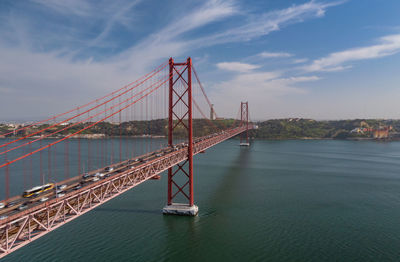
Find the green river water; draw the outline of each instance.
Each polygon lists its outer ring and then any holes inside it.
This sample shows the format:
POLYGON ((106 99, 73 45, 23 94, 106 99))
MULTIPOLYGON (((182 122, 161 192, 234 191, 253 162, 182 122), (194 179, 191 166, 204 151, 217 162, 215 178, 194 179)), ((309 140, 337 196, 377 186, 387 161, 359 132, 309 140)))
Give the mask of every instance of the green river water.
POLYGON ((167 183, 165 173, 160 180, 146 182, 7 256, 1 261, 400 261, 400 142, 350 141, 253 141, 249 148, 238 147, 238 140, 229 140, 195 157, 195 202, 199 207, 199 215, 194 217, 162 216, 161 209, 166 204, 167 183))

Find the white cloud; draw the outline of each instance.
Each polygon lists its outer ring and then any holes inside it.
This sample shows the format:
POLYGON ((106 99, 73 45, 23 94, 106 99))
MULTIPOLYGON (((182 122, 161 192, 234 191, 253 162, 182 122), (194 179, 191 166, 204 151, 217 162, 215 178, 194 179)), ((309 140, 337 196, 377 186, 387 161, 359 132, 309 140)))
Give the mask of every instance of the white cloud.
MULTIPOLYGON (((0 106, 0 112, 4 112, 2 117, 8 117, 25 115, 28 110, 37 116, 48 116, 49 111, 60 112, 121 87, 144 74, 170 56, 177 56, 187 51, 189 47, 186 42, 177 39, 181 34, 218 20, 235 12, 234 6, 228 2, 214 1, 208 1, 204 6, 167 25, 158 32, 151 34, 144 39, 119 54, 111 56, 100 61, 91 57, 78 60, 74 58, 75 50, 66 47, 53 51, 42 52, 34 51, 32 47, 32 38, 29 34, 29 30, 25 30, 25 24, 18 24, 18 30, 27 32, 22 41, 29 44, 23 45, 16 44, 12 46, 0 39, 0 82, 3 101, 0 106), (16 98, 20 102, 17 108, 15 104, 16 98), (61 96, 64 103, 58 102, 61 96), (41 101, 38 108, 37 101, 41 101)), ((125 15, 127 9, 121 9, 115 18, 111 17, 104 25, 103 32, 93 39, 93 44, 104 42, 115 21, 125 15)), ((73 13, 77 15, 91 17, 91 14, 80 13, 72 5, 63 12, 73 13)), ((43 2, 49 5, 54 4, 53 9, 62 12, 63 8, 56 2, 43 2)), ((46 32, 51 38, 57 36, 59 32, 46 32)), ((0 27, 0 30, 9 30, 4 28, 0 27)), ((61 34, 61 38, 65 37, 61 34)))
POLYGON ((296 59, 291 62, 294 64, 298 64, 307 62, 309 59, 305 58, 298 58, 300 59, 296 59))
POLYGON ((239 106, 241 101, 248 101, 252 108, 253 117, 260 119, 263 118, 269 103, 274 102, 281 96, 292 94, 301 94, 306 93, 305 89, 297 87, 296 84, 304 82, 310 82, 319 80, 320 78, 316 76, 283 77, 282 72, 259 72, 255 73, 251 72, 238 74, 230 80, 217 83, 214 87, 211 96, 216 106, 217 113, 220 115, 234 117, 236 112, 232 112, 232 105, 236 105, 239 106), (226 107, 226 101, 229 101, 229 107, 226 107))
POLYGON ((156 61, 170 57, 176 57, 188 52, 188 51, 202 46, 205 43, 194 45, 193 44, 192 40, 186 40, 182 39, 182 35, 190 31, 212 23, 237 13, 238 12, 237 8, 232 1, 228 1, 210 0, 200 7, 175 20, 158 31, 150 35, 135 45, 129 48, 116 57, 117 60, 125 60, 124 66, 130 68, 130 70, 146 70, 153 66, 156 61))
MULTIPOLYGON (((132 48, 123 53, 121 56, 127 56, 135 57, 135 60, 148 61, 150 62, 157 57, 164 56, 174 56, 182 54, 193 49, 231 42, 238 42, 247 41, 265 35, 278 30, 282 27, 295 23, 299 23, 311 18, 321 17, 327 8, 340 4, 344 1, 334 1, 330 3, 325 3, 314 1, 299 5, 294 5, 288 8, 269 12, 259 15, 241 12, 239 6, 235 5, 233 1, 210 0, 201 7, 173 22, 158 32, 154 33, 132 48), (221 20, 227 17, 235 16, 240 14, 245 15, 249 20, 236 27, 231 27, 222 32, 216 33, 212 33, 206 36, 190 39, 186 39, 182 37, 184 33, 221 20)), ((288 56, 288 53, 277 53, 281 56, 288 56)))
POLYGON ((292 54, 284 52, 262 52, 258 55, 261 57, 266 58, 282 58, 294 56, 292 54))
POLYGON ((3 90, 13 90, 2 94, 3 99, 0 107, 2 112, 11 112, 21 116, 29 112, 44 115, 46 110, 51 111, 60 112, 78 104, 84 103, 89 99, 93 99, 97 97, 99 93, 104 94, 118 88, 131 81, 132 77, 110 64, 104 63, 99 63, 73 62, 64 58, 60 58, 54 53, 43 54, 39 53, 34 53, 16 48, 7 48, 5 49, 0 47, 0 52, 2 59, 2 63, 0 63, 0 81, 3 90), (62 100, 62 103, 56 102, 62 100), (40 101, 39 105, 36 103, 40 101))
POLYGON ((163 29, 155 35, 162 36, 164 40, 165 38, 172 39, 184 33, 197 28, 233 15, 238 13, 238 7, 234 5, 233 1, 209 0, 202 6, 198 8, 194 9, 195 11, 190 12, 168 25, 163 29))
POLYGON ((220 69, 231 71, 242 72, 247 72, 251 71, 260 67, 261 66, 244 63, 236 62, 222 62, 217 64, 217 67, 220 69))
POLYGON ((215 34, 194 40, 193 44, 202 45, 209 45, 220 44, 230 42, 248 41, 254 38, 270 34, 271 32, 280 30, 283 27, 295 23, 299 23, 312 18, 321 18, 325 13, 327 8, 338 5, 343 3, 345 1, 332 1, 329 3, 315 1, 311 1, 300 5, 294 5, 288 8, 269 12, 258 15, 246 15, 251 18, 249 22, 245 23, 241 26, 229 29, 221 33, 215 34))
POLYGON ((89 43, 89 46, 95 46, 106 38, 112 30, 115 25, 116 24, 120 23, 121 24, 125 24, 126 26, 126 19, 127 21, 126 15, 128 12, 130 10, 136 5, 141 2, 141 0, 137 0, 131 2, 120 9, 113 13, 107 21, 103 29, 99 35, 89 43))
MULTIPOLYGON (((86 24, 79 22, 80 27, 68 27, 63 24, 54 24, 48 23, 49 27, 41 28, 38 20, 31 23, 35 17, 9 16, 1 18, 0 34, 3 36, 0 40, 0 84, 2 88, 13 89, 12 93, 5 94, 4 89, 2 98, 6 101, 0 105, 0 112, 4 112, 2 116, 21 115, 31 109, 31 114, 47 115, 49 110, 59 112, 93 98, 93 94, 103 94, 118 88, 145 73, 159 63, 169 57, 183 56, 197 48, 223 43, 248 40, 268 34, 290 24, 300 22, 310 18, 320 17, 327 8, 340 2, 334 2, 329 4, 313 1, 300 5, 294 5, 288 8, 257 15, 248 13, 243 14, 239 6, 233 1, 210 0, 178 17, 158 30, 138 40, 130 47, 101 56, 90 53, 82 58, 76 55, 79 51, 91 45, 106 46, 114 41, 109 37, 116 24, 129 25, 132 2, 125 2, 126 6, 131 3, 128 9, 120 7, 124 5, 114 4, 112 9, 106 8, 101 1, 100 6, 92 7, 97 2, 85 1, 52 1, 36 0, 40 5, 58 13, 60 17, 67 19, 80 19, 98 24, 98 20, 90 21, 93 17, 101 19, 102 30, 88 34, 86 24), (189 32, 235 15, 243 21, 238 27, 227 23, 224 31, 212 32, 200 37, 189 37, 189 32), (61 94, 64 99, 63 103, 56 103, 61 94), (16 107, 16 99, 23 104, 16 107), (10 21, 19 23, 7 25, 10 21), (38 108, 36 101, 42 101, 38 108), (25 103, 21 99, 31 99, 25 103)), ((236 100, 247 96, 247 92, 234 83, 244 83, 246 77, 252 85, 260 85, 260 92, 265 89, 273 90, 277 92, 298 90, 292 85, 301 79, 286 79, 275 77, 269 80, 270 73, 250 73, 258 65, 225 63, 221 68, 248 73, 237 77, 233 81, 236 100)), ((220 83, 218 87, 228 86, 220 83)))
POLYGON ((322 71, 332 72, 333 71, 339 71, 351 68, 351 65, 347 65, 348 63, 356 61, 379 58, 395 54, 400 51, 400 33, 395 35, 390 35, 383 37, 379 39, 379 43, 374 45, 369 46, 350 49, 343 51, 333 53, 325 57, 315 60, 309 65, 303 67, 304 70, 309 72, 322 71))
POLYGON ((33 0, 32 2, 42 5, 46 8, 47 8, 59 13, 64 14, 79 16, 87 16, 91 14, 92 13, 91 11, 92 7, 89 3, 88 1, 80 0, 70 0, 66 1, 52 0, 33 0))

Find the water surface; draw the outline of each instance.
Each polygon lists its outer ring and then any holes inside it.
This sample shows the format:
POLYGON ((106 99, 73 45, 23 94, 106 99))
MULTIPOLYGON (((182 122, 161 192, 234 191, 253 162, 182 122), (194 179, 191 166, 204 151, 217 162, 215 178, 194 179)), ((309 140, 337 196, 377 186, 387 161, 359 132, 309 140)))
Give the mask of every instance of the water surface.
POLYGON ((400 142, 382 143, 371 141, 256 141, 248 148, 239 148, 237 140, 229 140, 195 157, 195 201, 200 210, 199 216, 192 218, 161 215, 161 210, 166 200, 166 175, 160 181, 149 181, 114 199, 6 257, 3 261, 188 261, 259 261, 400 261, 400 142))

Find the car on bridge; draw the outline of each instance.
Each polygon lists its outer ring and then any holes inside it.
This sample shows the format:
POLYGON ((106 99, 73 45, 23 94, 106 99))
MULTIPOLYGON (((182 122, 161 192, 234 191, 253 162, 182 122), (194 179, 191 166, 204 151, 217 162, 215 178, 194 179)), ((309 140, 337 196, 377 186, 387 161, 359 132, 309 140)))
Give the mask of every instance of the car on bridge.
POLYGON ((82 178, 85 179, 89 178, 93 175, 88 174, 90 173, 87 173, 83 174, 82 178))
POLYGON ((65 193, 62 192, 55 195, 57 196, 55 197, 59 198, 65 196, 65 193))
POLYGON ((38 201, 43 202, 44 202, 48 200, 50 198, 46 197, 43 197, 38 201))
POLYGON ((7 203, 6 207, 8 208, 11 207, 15 206, 17 203, 15 202, 11 202, 7 203))
POLYGON ((56 188, 60 190, 62 190, 66 188, 68 186, 65 184, 61 185, 58 185, 56 188))
POLYGON ((93 176, 100 178, 102 178, 106 175, 104 173, 98 172, 93 176))
POLYGON ((105 170, 106 172, 110 172, 114 170, 114 168, 112 167, 106 167, 105 170))
POLYGON ((28 205, 29 204, 24 203, 18 207, 18 210, 22 210, 27 209, 28 205))

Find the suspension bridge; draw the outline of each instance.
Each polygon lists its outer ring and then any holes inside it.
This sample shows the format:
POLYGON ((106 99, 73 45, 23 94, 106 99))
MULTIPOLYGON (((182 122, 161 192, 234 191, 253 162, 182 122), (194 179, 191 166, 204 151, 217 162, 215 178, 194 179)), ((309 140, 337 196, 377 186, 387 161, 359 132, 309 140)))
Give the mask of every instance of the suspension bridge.
POLYGON ((241 102, 236 119, 225 119, 219 118, 204 89, 190 57, 184 62, 176 63, 172 58, 150 72, 131 83, 113 92, 83 105, 41 121, 13 128, 1 134, 4 139, 0 146, 0 170, 4 175, 4 182, 0 192, 5 197, 0 203, 0 258, 22 247, 134 187, 150 179, 159 179, 161 173, 167 171, 168 178, 166 206, 162 209, 164 214, 189 215, 197 215, 198 207, 194 204, 193 157, 226 140, 239 135, 241 146, 249 146, 249 130, 254 127, 249 120, 248 102, 241 102), (126 139, 139 134, 143 137, 132 139, 126 139))

